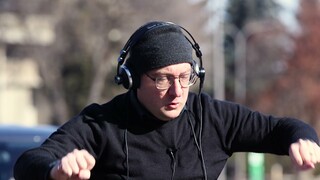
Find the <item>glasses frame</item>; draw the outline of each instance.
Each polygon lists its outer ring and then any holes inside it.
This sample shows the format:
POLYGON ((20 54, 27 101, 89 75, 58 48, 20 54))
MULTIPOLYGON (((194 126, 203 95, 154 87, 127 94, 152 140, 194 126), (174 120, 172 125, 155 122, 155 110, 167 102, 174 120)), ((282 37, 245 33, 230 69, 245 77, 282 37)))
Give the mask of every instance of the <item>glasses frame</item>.
POLYGON ((195 84, 198 78, 197 74, 195 73, 193 69, 192 68, 191 73, 189 78, 189 82, 187 86, 183 86, 185 85, 181 84, 181 80, 182 76, 181 75, 177 76, 167 75, 162 75, 157 77, 153 77, 146 73, 144 73, 147 77, 154 81, 156 88, 160 90, 165 90, 170 88, 174 83, 175 79, 179 79, 179 83, 182 88, 186 88, 191 86, 195 84), (167 78, 169 83, 168 86, 169 87, 160 87, 158 82, 160 78, 162 78, 165 77, 167 78))

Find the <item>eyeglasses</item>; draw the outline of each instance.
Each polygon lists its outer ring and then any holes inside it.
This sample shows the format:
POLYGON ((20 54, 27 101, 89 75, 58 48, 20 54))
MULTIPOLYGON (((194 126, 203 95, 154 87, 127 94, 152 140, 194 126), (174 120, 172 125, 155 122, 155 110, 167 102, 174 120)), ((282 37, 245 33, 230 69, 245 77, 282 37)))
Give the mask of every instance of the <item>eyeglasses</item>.
POLYGON ((165 75, 156 77, 152 77, 146 73, 145 73, 147 77, 154 81, 157 89, 162 90, 169 89, 174 82, 174 80, 178 78, 179 80, 179 82, 182 88, 186 88, 191 86, 197 82, 198 77, 195 72, 190 72, 192 73, 183 74, 178 77, 176 77, 169 75, 165 75))

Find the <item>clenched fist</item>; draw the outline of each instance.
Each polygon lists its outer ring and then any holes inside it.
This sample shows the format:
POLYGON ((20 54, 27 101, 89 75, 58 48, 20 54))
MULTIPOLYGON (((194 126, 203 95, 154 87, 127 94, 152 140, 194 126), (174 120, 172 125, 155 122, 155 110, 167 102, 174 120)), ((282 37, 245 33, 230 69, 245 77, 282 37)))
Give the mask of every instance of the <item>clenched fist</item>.
POLYGON ((95 165, 95 161, 94 157, 85 150, 80 150, 76 149, 71 152, 66 155, 66 156, 62 157, 60 161, 57 162, 50 172, 50 177, 55 180, 78 180, 89 179, 91 175, 91 170, 94 166, 95 165))

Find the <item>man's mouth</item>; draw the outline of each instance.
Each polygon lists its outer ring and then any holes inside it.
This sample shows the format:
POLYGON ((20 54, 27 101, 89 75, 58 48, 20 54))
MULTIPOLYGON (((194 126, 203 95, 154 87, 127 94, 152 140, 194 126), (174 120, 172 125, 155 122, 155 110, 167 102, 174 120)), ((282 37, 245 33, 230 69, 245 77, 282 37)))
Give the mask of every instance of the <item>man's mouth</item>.
POLYGON ((178 108, 180 103, 176 102, 171 102, 173 103, 170 103, 166 106, 170 109, 174 109, 178 108))

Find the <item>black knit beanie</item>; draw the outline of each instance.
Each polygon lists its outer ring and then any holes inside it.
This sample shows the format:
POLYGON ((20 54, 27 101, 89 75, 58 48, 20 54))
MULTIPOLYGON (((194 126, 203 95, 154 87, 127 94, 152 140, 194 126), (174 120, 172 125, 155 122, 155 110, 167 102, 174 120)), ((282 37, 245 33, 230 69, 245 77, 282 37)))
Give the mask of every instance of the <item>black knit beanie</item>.
POLYGON ((182 32, 180 26, 173 24, 168 24, 163 26, 157 27, 148 31, 143 35, 139 39, 131 48, 129 56, 126 61, 126 65, 134 75, 140 77, 140 75, 148 71, 155 69, 164 67, 170 65, 181 63, 191 63, 191 65, 193 61, 192 52, 192 47, 190 43, 186 38, 182 32))

